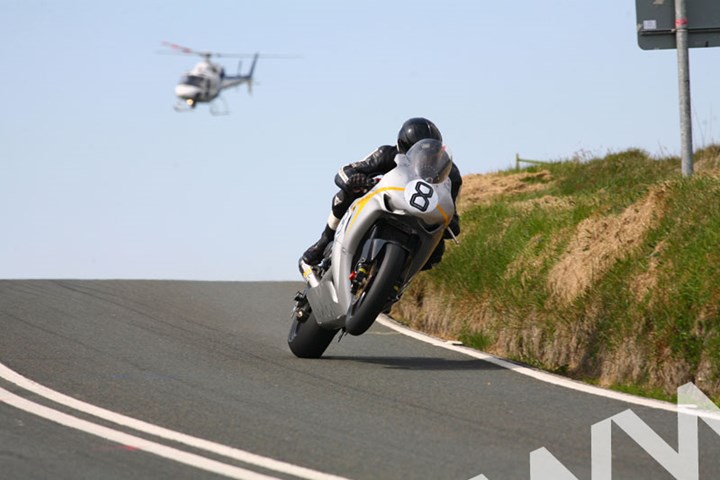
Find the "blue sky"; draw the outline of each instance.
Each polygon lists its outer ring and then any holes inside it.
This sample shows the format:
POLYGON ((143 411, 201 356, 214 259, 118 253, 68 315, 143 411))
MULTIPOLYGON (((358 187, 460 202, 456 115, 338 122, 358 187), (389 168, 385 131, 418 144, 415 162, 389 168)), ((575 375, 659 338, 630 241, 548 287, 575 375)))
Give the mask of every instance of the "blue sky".
MULTIPOLYGON (((654 154, 679 154, 680 147, 676 51, 642 51, 636 44, 634 1, 585 2, 573 0, 493 2, 483 1, 229 1, 129 1, 3 0, 0 4, 0 71, 4 93, 0 116, 0 278, 131 278, 221 280, 297 280, 296 258, 322 231, 335 189, 332 177, 342 164, 361 159, 378 145, 392 143, 404 119, 424 115, 437 123, 463 174, 492 172, 512 166, 516 152, 527 158, 554 159, 641 147, 654 154), (212 117, 204 104, 191 113, 174 112, 174 83, 199 59, 156 54, 164 40, 202 50, 301 54, 301 59, 261 59, 256 70, 257 85, 251 97, 243 87, 223 93, 232 114, 212 117)), ((720 140, 719 49, 693 49, 690 56, 695 147, 720 140)), ((237 69, 236 59, 222 60, 229 73, 237 69)))

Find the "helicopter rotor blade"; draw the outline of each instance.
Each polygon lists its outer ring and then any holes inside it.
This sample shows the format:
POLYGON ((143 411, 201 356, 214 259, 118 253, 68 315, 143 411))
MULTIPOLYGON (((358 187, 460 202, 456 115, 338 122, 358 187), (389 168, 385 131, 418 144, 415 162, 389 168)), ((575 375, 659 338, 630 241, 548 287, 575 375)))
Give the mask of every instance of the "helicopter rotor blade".
POLYGON ((163 40, 162 44, 167 47, 173 51, 166 53, 171 53, 202 56, 205 57, 209 57, 214 55, 212 52, 198 51, 191 48, 169 42, 163 40))
MULTIPOLYGON (((158 52, 160 53, 194 55, 208 58, 212 57, 223 58, 253 58, 255 54, 253 53, 226 53, 220 52, 198 51, 191 48, 166 41, 161 43, 172 50, 170 51, 158 52)), ((281 59, 300 58, 300 56, 295 54, 260 54, 259 58, 272 58, 281 59)))
POLYGON ((172 49, 181 53, 191 54, 196 52, 190 48, 186 47, 180 45, 165 41, 163 41, 162 44, 172 49))
MULTIPOLYGON (((212 55, 217 57, 234 58, 254 58, 256 54, 254 53, 227 53, 213 52, 212 55)), ((296 54, 257 54, 258 58, 286 59, 292 59, 301 58, 301 56, 296 54)))

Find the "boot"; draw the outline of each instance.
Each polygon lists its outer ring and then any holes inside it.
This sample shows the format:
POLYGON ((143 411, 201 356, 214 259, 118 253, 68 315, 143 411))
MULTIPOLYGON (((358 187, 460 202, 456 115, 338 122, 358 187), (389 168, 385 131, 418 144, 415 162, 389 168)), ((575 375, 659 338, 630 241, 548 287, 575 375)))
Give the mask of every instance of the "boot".
POLYGON ((320 239, 306 250, 302 256, 302 260, 309 265, 318 265, 323 258, 323 254, 328 244, 334 239, 335 231, 326 225, 325 229, 321 235, 320 239))

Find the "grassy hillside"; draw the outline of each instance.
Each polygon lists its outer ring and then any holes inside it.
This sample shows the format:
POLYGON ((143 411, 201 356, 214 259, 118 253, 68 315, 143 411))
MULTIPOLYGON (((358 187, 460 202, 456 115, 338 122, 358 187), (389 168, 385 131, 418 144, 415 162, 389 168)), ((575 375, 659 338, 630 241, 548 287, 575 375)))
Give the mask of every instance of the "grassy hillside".
POLYGON ((460 246, 449 245, 443 264, 419 276, 392 312, 394 318, 441 337, 459 339, 468 345, 548 370, 601 385, 671 399, 679 385, 691 381, 717 400, 720 396, 720 146, 710 146, 696 153, 696 176, 682 179, 678 158, 652 158, 641 150, 631 150, 581 162, 558 162, 526 170, 465 177, 459 204, 463 232, 460 246))

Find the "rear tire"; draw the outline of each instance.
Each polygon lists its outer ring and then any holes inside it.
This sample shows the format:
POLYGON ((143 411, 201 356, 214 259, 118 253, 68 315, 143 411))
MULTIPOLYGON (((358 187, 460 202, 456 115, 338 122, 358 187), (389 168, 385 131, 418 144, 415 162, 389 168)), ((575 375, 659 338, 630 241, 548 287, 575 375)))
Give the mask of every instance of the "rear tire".
POLYGON ((301 322, 294 315, 288 338, 288 344, 291 351, 299 358, 320 358, 331 342, 338 330, 328 330, 324 329, 318 325, 312 312, 308 318, 301 322))
POLYGON ((384 252, 378 260, 379 264, 374 275, 368 278, 365 287, 350 305, 346 318, 346 331, 352 335, 360 335, 368 329, 386 306, 388 301, 396 294, 394 287, 403 270, 407 253, 402 247, 393 243, 387 243, 384 248, 384 252))

